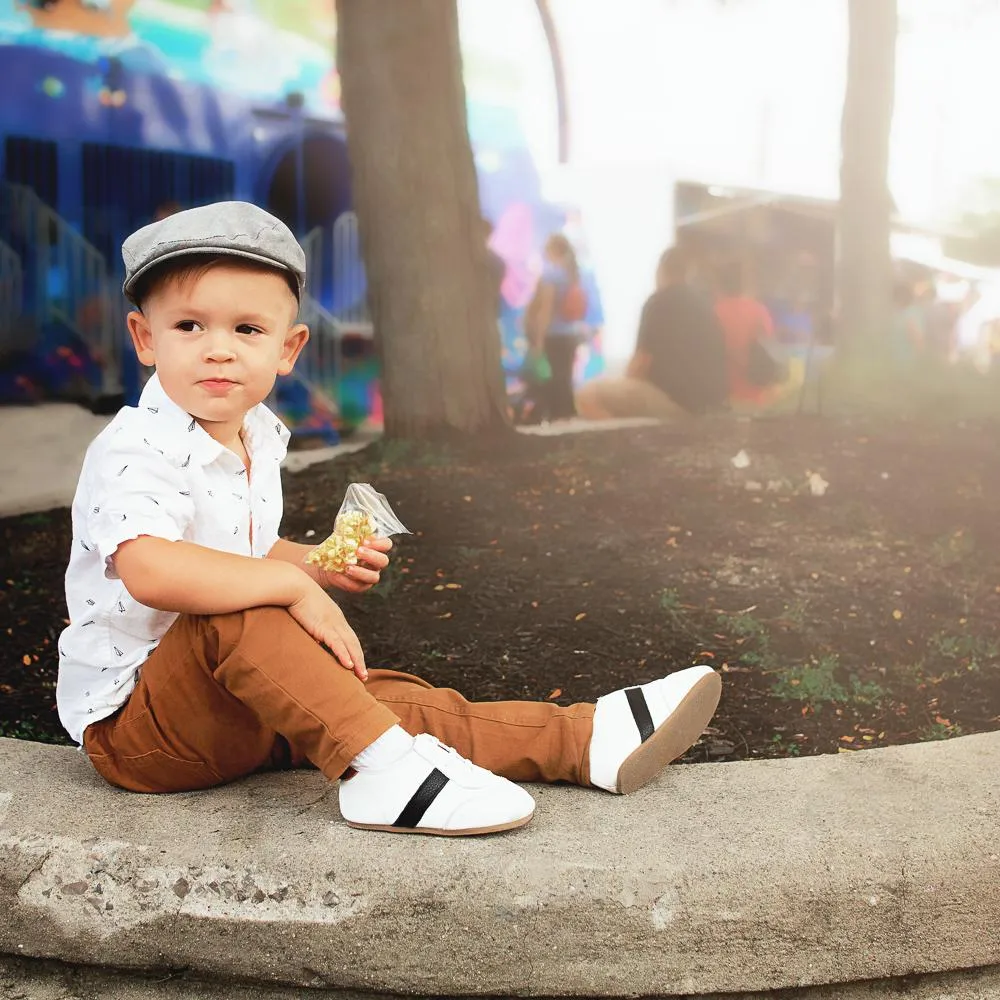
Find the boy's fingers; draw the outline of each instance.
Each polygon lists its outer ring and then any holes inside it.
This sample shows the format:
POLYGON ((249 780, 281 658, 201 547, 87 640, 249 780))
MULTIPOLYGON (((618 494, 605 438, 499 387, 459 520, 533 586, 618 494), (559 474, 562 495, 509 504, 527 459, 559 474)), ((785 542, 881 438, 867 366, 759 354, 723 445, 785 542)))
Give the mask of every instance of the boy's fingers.
POLYGON ((346 639, 348 650, 356 670, 360 669, 366 676, 367 672, 364 655, 360 642, 354 632, 349 630, 350 634, 346 639))
POLYGON ((353 582, 363 584, 367 586, 373 586, 379 582, 380 578, 379 570, 375 569, 370 569, 359 565, 350 567, 349 566, 350 578, 353 582))
POLYGON ((358 557, 370 566, 379 569, 383 569, 387 567, 389 563, 389 557, 383 552, 372 549, 363 548, 358 550, 358 557))
POLYGON ((338 635, 334 634, 325 639, 324 643, 330 650, 333 655, 345 669, 355 669, 355 664, 350 655, 349 649, 344 641, 338 635))
POLYGON ((375 549, 383 553, 391 550, 393 546, 393 541, 389 538, 370 537, 365 539, 363 543, 364 547, 375 549))

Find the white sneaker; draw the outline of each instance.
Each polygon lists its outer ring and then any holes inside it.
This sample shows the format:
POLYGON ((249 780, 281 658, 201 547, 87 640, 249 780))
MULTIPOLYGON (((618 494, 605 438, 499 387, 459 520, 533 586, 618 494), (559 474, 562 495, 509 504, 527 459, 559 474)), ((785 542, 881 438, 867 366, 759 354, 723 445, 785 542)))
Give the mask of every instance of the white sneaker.
POLYGON ((614 793, 627 794, 643 786, 672 761, 685 752, 700 736, 715 713, 721 694, 721 678, 711 667, 702 665, 681 670, 648 684, 619 690, 598 699, 590 748, 590 778, 593 785, 614 793))
POLYGON ((454 836, 486 834, 519 828, 532 820, 535 804, 532 796, 523 788, 472 763, 428 734, 415 736, 413 749, 391 765, 380 769, 365 769, 340 782, 339 801, 341 812, 349 826, 361 829, 454 836))

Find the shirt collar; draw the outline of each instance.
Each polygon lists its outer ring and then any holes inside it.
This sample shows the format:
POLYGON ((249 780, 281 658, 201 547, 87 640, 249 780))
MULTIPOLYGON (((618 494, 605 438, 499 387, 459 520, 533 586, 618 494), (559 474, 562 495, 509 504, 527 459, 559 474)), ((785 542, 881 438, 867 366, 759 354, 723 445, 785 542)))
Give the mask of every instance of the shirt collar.
MULTIPOLYGON (((165 392, 155 372, 143 388, 137 408, 144 418, 144 431, 147 442, 159 450, 172 462, 183 468, 193 462, 204 466, 214 461, 227 449, 204 430, 191 415, 175 403, 165 392)), ((247 412, 243 422, 244 440, 252 460, 270 457, 280 462, 286 455, 290 432, 275 414, 261 402, 247 412)))

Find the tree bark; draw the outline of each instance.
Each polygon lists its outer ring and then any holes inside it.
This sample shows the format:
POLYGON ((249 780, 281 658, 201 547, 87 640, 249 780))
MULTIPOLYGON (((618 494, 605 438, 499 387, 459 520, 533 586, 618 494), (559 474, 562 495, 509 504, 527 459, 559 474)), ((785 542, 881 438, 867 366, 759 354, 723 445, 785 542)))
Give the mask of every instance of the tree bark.
POLYGON ((890 246, 892 203, 887 180, 895 87, 895 62, 897 27, 897 0, 848 0, 849 40, 847 82, 842 121, 841 196, 839 214, 837 282, 838 322, 838 352, 849 365, 874 359, 888 350, 892 303, 892 266, 890 246))
POLYGON ((477 180, 467 126, 456 0, 337 0, 338 60, 355 199, 377 346, 381 357, 386 436, 409 439, 509 431, 498 330, 489 288, 477 180))

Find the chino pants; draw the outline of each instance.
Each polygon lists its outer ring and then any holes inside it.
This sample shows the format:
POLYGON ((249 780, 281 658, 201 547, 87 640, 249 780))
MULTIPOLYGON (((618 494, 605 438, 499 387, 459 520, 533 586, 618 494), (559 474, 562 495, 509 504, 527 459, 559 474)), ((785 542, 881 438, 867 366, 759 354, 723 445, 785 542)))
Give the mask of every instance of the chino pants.
POLYGON ((475 763, 512 780, 589 784, 588 754, 595 705, 579 704, 564 708, 545 702, 469 702, 454 690, 435 687, 414 676, 393 670, 370 669, 367 684, 343 667, 282 608, 266 607, 212 616, 180 615, 143 666, 133 693, 115 714, 88 726, 84 734, 84 748, 97 771, 110 783, 132 791, 152 793, 194 790, 219 785, 261 770, 314 766, 335 781, 349 768, 350 760, 396 723, 412 734, 428 732, 475 763))

